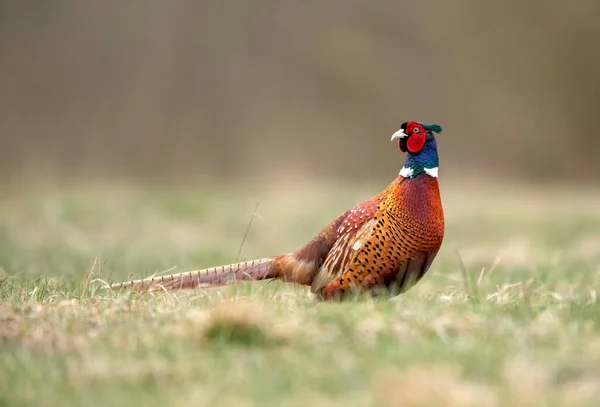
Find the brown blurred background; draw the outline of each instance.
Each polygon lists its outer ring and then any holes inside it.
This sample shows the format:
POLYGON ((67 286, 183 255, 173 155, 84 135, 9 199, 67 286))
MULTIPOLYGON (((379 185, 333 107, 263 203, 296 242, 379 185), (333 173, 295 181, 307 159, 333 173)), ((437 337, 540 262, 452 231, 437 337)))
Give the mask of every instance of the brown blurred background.
POLYGON ((452 178, 467 173, 539 181, 576 180, 600 181, 598 119, 600 104, 600 4, 597 0, 413 1, 330 0, 326 1, 255 0, 183 0, 179 1, 67 0, 43 1, 0 1, 0 167, 3 181, 43 176, 59 180, 80 177, 184 180, 188 179, 291 174, 360 180, 396 174, 403 159, 388 137, 407 119, 442 124, 446 130, 439 138, 443 166, 452 178))

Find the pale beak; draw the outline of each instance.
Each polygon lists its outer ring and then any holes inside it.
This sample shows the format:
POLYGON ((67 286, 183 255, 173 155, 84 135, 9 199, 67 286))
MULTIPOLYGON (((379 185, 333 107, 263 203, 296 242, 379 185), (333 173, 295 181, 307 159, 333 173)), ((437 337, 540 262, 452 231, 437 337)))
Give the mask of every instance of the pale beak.
POLYGON ((409 136, 401 129, 399 130, 393 134, 390 141, 392 141, 396 139, 400 139, 409 136))

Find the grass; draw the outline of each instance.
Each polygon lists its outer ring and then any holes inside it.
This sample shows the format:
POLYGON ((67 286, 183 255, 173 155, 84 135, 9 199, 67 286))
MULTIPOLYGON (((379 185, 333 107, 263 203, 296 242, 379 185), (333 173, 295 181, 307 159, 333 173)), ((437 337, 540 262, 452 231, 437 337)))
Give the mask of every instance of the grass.
POLYGON ((376 192, 380 185, 353 187, 341 185, 319 187, 300 182, 288 187, 253 191, 236 187, 137 187, 114 185, 8 190, 0 201, 0 405, 252 406, 595 406, 600 404, 600 307, 597 296, 600 279, 600 209, 596 193, 555 189, 501 188, 488 189, 447 187, 443 190, 447 221, 446 242, 425 279, 405 295, 386 300, 351 301, 340 304, 315 304, 303 288, 265 282, 199 291, 137 295, 127 292, 106 292, 98 279, 112 281, 170 270, 174 272, 235 261, 257 203, 261 201, 240 253, 241 260, 294 250, 342 210, 376 192))

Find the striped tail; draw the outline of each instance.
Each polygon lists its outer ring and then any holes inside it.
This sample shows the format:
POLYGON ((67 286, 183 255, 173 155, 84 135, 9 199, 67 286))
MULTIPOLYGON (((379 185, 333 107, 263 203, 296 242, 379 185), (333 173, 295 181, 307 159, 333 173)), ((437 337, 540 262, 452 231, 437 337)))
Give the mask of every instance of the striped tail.
POLYGON ((239 281, 260 280, 277 278, 281 278, 281 269, 278 265, 278 256, 275 257, 265 258, 193 271, 163 276, 158 276, 149 278, 111 284, 110 289, 131 289, 138 291, 171 290, 221 286, 239 281))

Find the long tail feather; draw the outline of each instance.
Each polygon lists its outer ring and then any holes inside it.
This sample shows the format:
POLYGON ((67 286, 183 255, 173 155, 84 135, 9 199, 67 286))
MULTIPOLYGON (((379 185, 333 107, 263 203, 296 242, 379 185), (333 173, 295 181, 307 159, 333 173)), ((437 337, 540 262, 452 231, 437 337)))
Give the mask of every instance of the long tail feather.
POLYGON ((226 285, 233 282, 237 281, 260 280, 278 278, 281 276, 281 270, 277 263, 277 257, 265 258, 193 271, 163 276, 158 276, 149 278, 117 283, 110 285, 111 289, 132 289, 138 291, 168 290, 185 289, 226 285))

